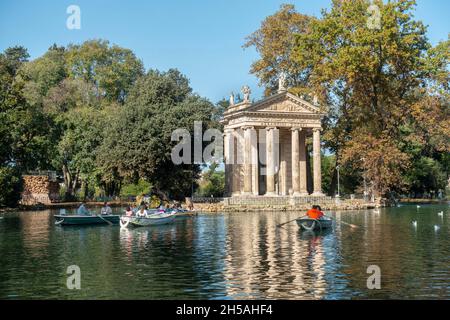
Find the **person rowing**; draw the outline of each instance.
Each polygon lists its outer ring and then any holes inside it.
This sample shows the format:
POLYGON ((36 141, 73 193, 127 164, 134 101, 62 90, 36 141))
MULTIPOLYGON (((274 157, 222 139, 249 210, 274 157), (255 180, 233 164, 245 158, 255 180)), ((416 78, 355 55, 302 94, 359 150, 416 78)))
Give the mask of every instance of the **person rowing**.
POLYGON ((81 202, 81 203, 78 209, 77 210, 77 215, 86 215, 84 216, 90 215, 90 213, 85 206, 85 202, 81 202))
POLYGON ((321 207, 317 205, 313 205, 312 208, 313 209, 308 210, 306 214, 310 219, 318 220, 323 219, 324 215, 323 211, 322 213, 321 207))

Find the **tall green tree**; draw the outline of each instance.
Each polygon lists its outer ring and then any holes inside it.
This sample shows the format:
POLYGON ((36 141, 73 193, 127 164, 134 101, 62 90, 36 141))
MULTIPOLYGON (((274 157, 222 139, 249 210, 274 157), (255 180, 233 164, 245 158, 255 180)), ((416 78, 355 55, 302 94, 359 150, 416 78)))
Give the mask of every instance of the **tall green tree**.
POLYGON ((49 154, 51 146, 47 138, 51 128, 51 119, 46 116, 38 106, 30 104, 24 96, 25 82, 18 76, 21 68, 28 60, 28 52, 22 47, 7 48, 4 53, 0 53, 0 77, 1 81, 0 94, 0 191, 0 205, 5 204, 10 206, 16 203, 20 194, 21 175, 25 172, 39 167, 44 169, 49 167, 49 154))
POLYGON ((288 4, 283 4, 275 14, 268 17, 261 23, 261 27, 256 31, 247 37, 243 48, 253 47, 260 55, 260 58, 252 64, 250 72, 256 75, 260 80, 261 84, 265 85, 266 89, 265 94, 269 95, 276 92, 278 85, 278 78, 283 71, 286 75, 289 86, 294 87, 305 86, 308 80, 309 74, 299 66, 297 62, 290 57, 295 47, 295 35, 307 32, 312 17, 299 13, 295 9, 294 5, 288 4))
POLYGON ((129 95, 124 108, 119 109, 106 133, 101 149, 97 164, 103 172, 110 172, 112 177, 116 172, 126 180, 136 182, 139 178, 144 179, 152 184, 154 192, 164 198, 172 197, 179 198, 191 193, 192 182, 198 178, 199 170, 198 165, 174 165, 171 159, 172 148, 176 143, 170 143, 173 130, 183 128, 192 132, 194 127, 194 121, 203 121, 205 128, 211 124, 215 106, 205 99, 193 94, 186 77, 176 70, 171 70, 164 72, 150 70, 145 77, 139 79, 129 95))
POLYGON ((134 54, 131 50, 114 45, 110 46, 109 42, 104 40, 92 40, 87 41, 80 45, 69 45, 65 54, 66 62, 66 69, 69 77, 75 79, 81 79, 96 86, 98 96, 103 97, 111 101, 123 103, 127 95, 137 78, 143 75, 144 71, 143 64, 134 54))

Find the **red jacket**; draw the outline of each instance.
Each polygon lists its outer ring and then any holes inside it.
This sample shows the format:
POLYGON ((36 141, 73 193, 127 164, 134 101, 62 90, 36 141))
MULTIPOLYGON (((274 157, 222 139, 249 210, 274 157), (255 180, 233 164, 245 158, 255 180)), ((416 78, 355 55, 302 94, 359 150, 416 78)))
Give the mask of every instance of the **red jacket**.
POLYGON ((324 216, 323 212, 319 211, 321 210, 314 209, 310 209, 307 213, 308 217, 312 219, 319 219, 324 216))

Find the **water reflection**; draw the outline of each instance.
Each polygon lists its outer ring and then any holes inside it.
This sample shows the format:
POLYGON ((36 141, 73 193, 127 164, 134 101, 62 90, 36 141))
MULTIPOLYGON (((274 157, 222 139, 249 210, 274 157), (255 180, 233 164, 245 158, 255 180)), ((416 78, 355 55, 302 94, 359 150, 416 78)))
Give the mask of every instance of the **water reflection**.
POLYGON ((300 232, 295 222, 278 229, 278 224, 294 219, 300 213, 238 213, 218 215, 205 215, 177 220, 173 225, 131 229, 107 226, 60 227, 53 224, 52 211, 8 214, 0 223, 0 298, 115 299, 167 299, 176 298, 199 299, 316 299, 385 298, 450 298, 450 271, 449 210, 447 206, 424 206, 419 210, 409 205, 398 208, 384 209, 378 214, 372 211, 336 212, 332 214, 336 221, 332 229, 319 233, 300 232), (79 264, 82 274, 82 290, 68 290, 65 286, 67 265, 79 264), (366 288, 368 265, 379 265, 382 273, 382 289, 373 291, 366 288), (354 230, 340 220, 360 226, 354 230), (436 232, 433 225, 439 225, 440 229, 436 232), (412 226, 412 221, 417 221, 417 227, 412 226), (436 213, 443 210, 444 214, 440 216, 436 213))
POLYGON ((244 215, 229 215, 230 227, 227 239, 225 276, 228 283, 227 295, 233 298, 246 299, 270 298, 275 299, 319 299, 324 297, 327 291, 326 266, 332 264, 334 258, 326 241, 332 241, 333 236, 331 231, 319 233, 310 233, 300 232, 295 224, 287 228, 277 228, 281 218, 285 220, 291 220, 295 215, 279 214, 274 213, 261 215, 256 214, 244 215))

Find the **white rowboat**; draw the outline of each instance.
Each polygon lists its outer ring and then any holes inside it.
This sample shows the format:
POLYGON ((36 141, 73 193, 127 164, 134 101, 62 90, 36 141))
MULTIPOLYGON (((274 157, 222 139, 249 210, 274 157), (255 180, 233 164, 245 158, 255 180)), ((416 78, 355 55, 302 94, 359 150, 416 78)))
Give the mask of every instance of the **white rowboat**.
POLYGON ((157 225, 161 225, 171 223, 175 220, 176 214, 172 212, 168 213, 163 213, 153 214, 146 217, 136 217, 134 216, 130 217, 122 216, 120 220, 120 225, 124 228, 130 226, 139 227, 157 225))

